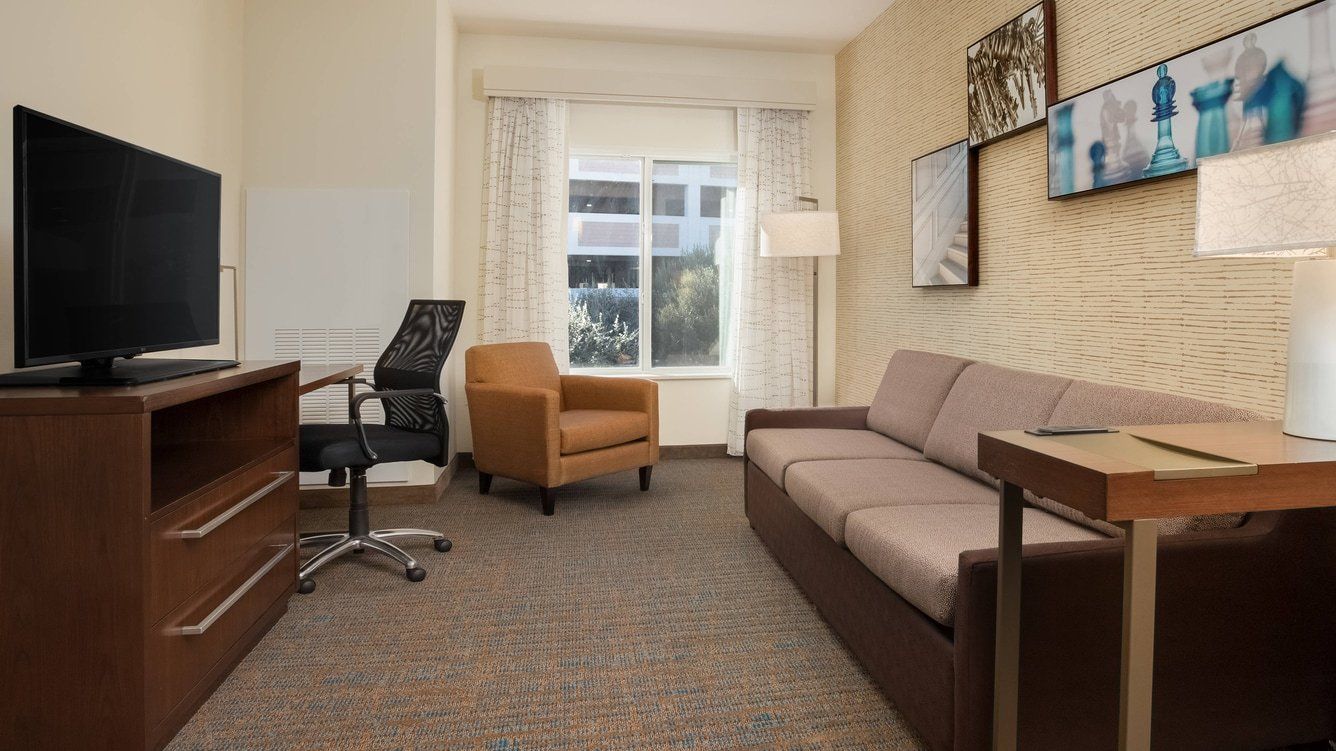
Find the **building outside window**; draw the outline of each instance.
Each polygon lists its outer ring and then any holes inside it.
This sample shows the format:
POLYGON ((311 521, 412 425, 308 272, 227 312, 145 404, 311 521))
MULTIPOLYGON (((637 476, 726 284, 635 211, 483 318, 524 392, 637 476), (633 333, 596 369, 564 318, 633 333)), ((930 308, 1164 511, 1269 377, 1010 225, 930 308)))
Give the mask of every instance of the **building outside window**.
POLYGON ((572 368, 663 373, 711 373, 724 369, 728 278, 731 262, 732 222, 736 182, 736 164, 725 162, 660 160, 644 157, 575 156, 569 165, 568 250, 571 364, 572 368))

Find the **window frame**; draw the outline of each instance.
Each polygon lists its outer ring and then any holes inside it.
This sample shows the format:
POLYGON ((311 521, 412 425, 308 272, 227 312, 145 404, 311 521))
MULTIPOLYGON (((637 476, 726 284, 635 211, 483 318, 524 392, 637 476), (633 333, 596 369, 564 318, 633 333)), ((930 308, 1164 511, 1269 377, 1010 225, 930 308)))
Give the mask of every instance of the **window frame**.
MULTIPOLYGON (((737 151, 660 150, 642 152, 581 147, 569 149, 567 153, 563 226, 569 229, 570 162, 582 158, 607 158, 639 160, 641 164, 639 234, 639 280, 641 293, 638 302, 640 326, 638 362, 637 367, 570 367, 571 374, 609 376, 644 377, 667 380, 675 379, 692 380, 730 377, 731 369, 726 350, 721 347, 720 364, 716 366, 652 366, 652 357, 653 221, 654 207, 652 203, 653 170, 655 162, 686 162, 737 165, 737 151)), ((721 309, 721 316, 728 314, 721 309)))

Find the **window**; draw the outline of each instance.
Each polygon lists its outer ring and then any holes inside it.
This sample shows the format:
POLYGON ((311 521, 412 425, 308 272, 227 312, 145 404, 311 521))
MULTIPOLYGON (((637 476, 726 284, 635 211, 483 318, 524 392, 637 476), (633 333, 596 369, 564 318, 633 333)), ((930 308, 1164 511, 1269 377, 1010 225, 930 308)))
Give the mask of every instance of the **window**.
POLYGON ((568 238, 571 364, 573 368, 663 372, 707 372, 722 369, 727 306, 727 271, 731 262, 732 221, 736 179, 736 164, 716 161, 687 161, 577 156, 570 160, 568 238))

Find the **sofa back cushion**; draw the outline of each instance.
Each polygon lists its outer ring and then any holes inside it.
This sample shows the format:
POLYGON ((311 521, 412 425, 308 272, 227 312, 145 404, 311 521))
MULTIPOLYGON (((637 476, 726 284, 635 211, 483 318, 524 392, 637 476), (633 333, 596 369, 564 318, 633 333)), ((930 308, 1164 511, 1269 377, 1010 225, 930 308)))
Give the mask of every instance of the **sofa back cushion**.
POLYGON ((1030 428, 1050 423, 1050 418, 1061 397, 1071 383, 1070 379, 1018 370, 976 362, 965 368, 956 380, 931 429, 923 449, 926 457, 982 481, 994 483, 995 479, 978 469, 978 436, 980 432, 1030 428))
POLYGON ((972 362, 966 359, 933 353, 902 349, 894 353, 889 362, 879 388, 868 412, 867 423, 869 428, 921 451, 940 409, 959 375, 972 362))
MULTIPOLYGON (((1073 382, 1056 406, 1049 422, 1055 425, 1096 425, 1113 426, 1250 421, 1264 419, 1261 415, 1244 409, 1176 395, 1077 380, 1073 382)), ((1159 520, 1159 534, 1165 535, 1210 529, 1232 528, 1241 524, 1246 515, 1240 514, 1217 515, 1173 518, 1159 520)), ((1124 534, 1122 529, 1106 522, 1090 519, 1076 510, 1050 500, 1027 494, 1030 502, 1046 510, 1101 532, 1116 536, 1124 534)))

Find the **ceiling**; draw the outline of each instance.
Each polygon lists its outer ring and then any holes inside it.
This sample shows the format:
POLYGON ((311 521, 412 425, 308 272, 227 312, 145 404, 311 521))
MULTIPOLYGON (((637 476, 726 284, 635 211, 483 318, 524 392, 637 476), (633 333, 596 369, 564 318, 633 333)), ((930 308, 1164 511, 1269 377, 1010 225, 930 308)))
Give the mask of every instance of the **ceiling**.
POLYGON ((889 6, 891 0, 452 0, 451 5, 461 32, 558 37, 784 51, 835 53, 889 6))

